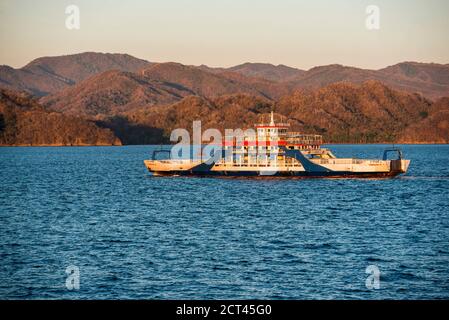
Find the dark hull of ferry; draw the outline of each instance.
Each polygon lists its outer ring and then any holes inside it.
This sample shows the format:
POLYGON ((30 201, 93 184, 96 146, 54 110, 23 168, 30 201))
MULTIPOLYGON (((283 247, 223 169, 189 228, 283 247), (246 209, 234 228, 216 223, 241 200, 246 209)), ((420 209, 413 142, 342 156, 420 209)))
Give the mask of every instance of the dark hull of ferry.
POLYGON ((296 178, 389 178, 394 177, 402 173, 398 171, 382 172, 339 172, 335 171, 329 172, 292 172, 278 171, 271 174, 261 174, 257 171, 185 171, 172 171, 168 172, 153 172, 153 174, 160 176, 187 176, 210 177, 240 177, 263 178, 281 177, 296 178))

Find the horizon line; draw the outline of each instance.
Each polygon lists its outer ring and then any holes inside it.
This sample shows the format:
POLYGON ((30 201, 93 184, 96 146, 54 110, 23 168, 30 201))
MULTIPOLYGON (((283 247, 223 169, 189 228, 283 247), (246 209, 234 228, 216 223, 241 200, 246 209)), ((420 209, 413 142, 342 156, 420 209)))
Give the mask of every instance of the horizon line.
POLYGON ((54 58, 68 56, 73 56, 90 53, 99 54, 124 55, 128 55, 134 58, 146 61, 146 62, 154 64, 177 63, 187 66, 200 67, 202 66, 214 69, 221 69, 219 68, 227 69, 247 64, 263 64, 278 67, 282 66, 298 70, 299 71, 308 71, 315 68, 319 67, 332 66, 339 66, 373 71, 377 71, 393 66, 404 63, 431 64, 437 65, 448 66, 449 62, 445 63, 435 62, 434 61, 428 62, 412 60, 405 60, 401 61, 391 64, 385 66, 377 69, 369 68, 365 68, 358 66, 344 64, 336 62, 332 63, 324 64, 320 64, 313 66, 309 68, 302 68, 294 66, 281 63, 276 64, 271 62, 257 61, 253 62, 249 61, 245 61, 240 63, 227 66, 220 65, 196 64, 185 63, 177 61, 154 61, 148 60, 144 58, 138 57, 129 53, 123 52, 113 52, 91 51, 85 51, 81 52, 75 53, 70 53, 55 55, 46 55, 34 58, 22 66, 20 67, 15 67, 11 65, 1 63, 0 66, 6 66, 12 68, 16 70, 22 69, 34 61, 39 59, 46 58, 54 58))

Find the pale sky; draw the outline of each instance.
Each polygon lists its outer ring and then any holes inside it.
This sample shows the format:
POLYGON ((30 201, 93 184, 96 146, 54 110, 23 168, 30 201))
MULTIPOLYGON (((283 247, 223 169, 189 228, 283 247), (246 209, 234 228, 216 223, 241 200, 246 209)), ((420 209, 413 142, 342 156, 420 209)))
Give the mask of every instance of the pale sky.
POLYGON ((220 0, 39 0, 0 0, 0 63, 19 68, 37 57, 78 53, 87 51, 125 53, 154 62, 176 61, 184 64, 218 66, 228 67, 246 62, 264 62, 287 65, 303 69, 334 63, 365 68, 377 69, 403 61, 449 63, 449 1, 444 0, 220 0), (77 5, 80 10, 80 30, 68 30, 65 23, 67 15, 64 8, 71 4, 77 5), (368 5, 377 5, 380 10, 380 30, 367 30, 365 23, 368 15, 365 10, 368 5))

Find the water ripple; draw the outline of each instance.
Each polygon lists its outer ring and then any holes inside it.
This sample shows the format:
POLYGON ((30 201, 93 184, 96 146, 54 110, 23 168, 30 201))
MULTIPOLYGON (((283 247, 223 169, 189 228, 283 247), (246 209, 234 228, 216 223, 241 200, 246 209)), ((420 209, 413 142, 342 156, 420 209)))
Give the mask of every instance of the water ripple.
MULTIPOLYGON (((448 190, 449 168, 446 164, 449 157, 449 146, 403 146, 405 155, 412 160, 409 174, 400 178, 383 180, 329 179, 296 180, 280 179, 226 179, 169 177, 153 177, 146 173, 142 162, 148 155, 151 147, 135 146, 124 147, 46 148, 0 148, 0 297, 32 299, 146 299, 268 299, 449 299, 449 210, 448 190), (80 289, 71 291, 66 288, 66 269, 71 264, 80 269, 80 289), (376 265, 381 273, 379 290, 366 289, 366 267, 376 265)), ((331 147, 338 156, 376 157, 381 155, 383 146, 350 146, 341 145, 331 147)))

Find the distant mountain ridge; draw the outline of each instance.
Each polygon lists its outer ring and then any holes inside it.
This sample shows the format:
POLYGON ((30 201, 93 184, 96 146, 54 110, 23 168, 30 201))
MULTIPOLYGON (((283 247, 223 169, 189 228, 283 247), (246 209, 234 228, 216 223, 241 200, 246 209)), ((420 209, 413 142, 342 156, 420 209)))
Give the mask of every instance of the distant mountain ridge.
MULTIPOLYGON (((396 89, 419 93, 426 97, 434 100, 449 95, 449 64, 403 62, 377 70, 373 70, 344 66, 336 64, 315 67, 308 70, 303 70, 283 65, 274 65, 267 63, 251 63, 247 62, 230 68, 213 68, 205 65, 197 66, 187 66, 177 63, 158 63, 153 71, 154 76, 159 66, 164 66, 163 70, 159 70, 159 77, 173 79, 173 70, 175 66, 179 69, 184 68, 182 76, 187 78, 181 80, 178 76, 178 81, 188 81, 189 75, 193 78, 198 70, 236 81, 238 75, 245 77, 238 80, 233 89, 233 84, 222 84, 217 88, 211 86, 207 89, 207 81, 203 81, 202 88, 197 88, 193 91, 209 90, 207 96, 217 96, 222 93, 236 93, 257 90, 258 94, 276 99, 285 94, 287 89, 291 93, 294 89, 309 88, 318 88, 332 83, 344 81, 355 83, 361 83, 368 80, 378 80, 396 89), (284 90, 277 90, 282 85, 284 90), (255 86, 257 81, 262 83, 255 86), (210 92, 216 88, 217 92, 210 92)), ((116 70, 137 73, 144 69, 150 69, 155 64, 126 54, 117 54, 90 52, 70 55, 38 58, 19 69, 15 69, 8 66, 0 66, 0 87, 16 90, 25 91, 39 97, 51 94, 76 84, 90 77, 106 71, 116 70)), ((209 76, 211 81, 218 83, 216 78, 209 76)))
POLYGON ((449 65, 420 63, 412 62, 404 62, 379 70, 368 70, 352 67, 348 67, 340 65, 331 65, 312 68, 296 79, 292 80, 295 88, 308 88, 306 87, 318 88, 333 83, 343 81, 354 83, 361 83, 368 80, 376 80, 381 82, 396 89, 420 94, 431 99, 437 99, 449 95, 449 65))
POLYGON ((229 71, 236 72, 247 76, 258 77, 273 81, 280 81, 284 82, 292 80, 302 76, 306 71, 299 69, 290 67, 283 65, 279 65, 275 66, 271 64, 265 63, 246 63, 226 69, 229 71))
POLYGON ((105 115, 112 115, 116 113, 130 111, 150 105, 165 105, 174 103, 189 95, 193 95, 212 98, 224 95, 244 93, 274 101, 291 92, 286 86, 263 79, 247 77, 237 73, 225 72, 218 74, 208 72, 195 67, 174 63, 158 63, 142 69, 137 73, 117 71, 107 71, 93 76, 72 86, 68 87, 53 94, 42 97, 40 101, 50 109, 76 115, 90 116, 105 115))
POLYGON ((335 64, 302 70, 285 66, 265 63, 247 63, 229 68, 212 68, 204 65, 190 66, 172 62, 153 63, 124 54, 108 54, 87 52, 75 55, 39 58, 20 69, 0 66, 0 87, 3 103, 0 109, 0 136, 2 145, 15 144, 83 145, 88 144, 134 144, 167 142, 170 130, 177 126, 190 126, 192 120, 202 120, 205 127, 224 128, 251 126, 257 115, 273 110, 289 117, 295 130, 322 134, 327 142, 370 142, 449 143, 449 64, 404 62, 378 70, 368 70, 335 64))
POLYGON ((259 77, 283 83, 294 89, 309 88, 319 88, 334 83, 344 81, 358 84, 370 80, 378 80, 396 89, 419 93, 428 98, 433 99, 437 99, 445 96, 449 96, 449 64, 422 63, 414 62, 404 62, 378 70, 372 70, 346 66, 335 64, 314 67, 306 71, 281 65, 276 66, 268 64, 248 63, 226 69, 219 68, 215 71, 218 73, 229 71, 236 72, 246 76, 259 77))
POLYGON ((188 66, 177 63, 161 63, 157 64, 154 64, 141 71, 144 76, 153 79, 178 84, 190 89, 197 94, 202 96, 213 97, 228 94, 243 92, 258 95, 265 95, 265 93, 243 81, 242 82, 229 79, 220 73, 212 73, 205 71, 193 66, 188 66))
POLYGON ((44 57, 35 59, 20 69, 16 69, 6 66, 0 66, 0 86, 5 88, 24 91, 37 96, 43 96, 63 89, 96 74, 111 70, 116 70, 134 72, 149 65, 150 62, 130 56, 126 54, 115 54, 105 53, 88 52, 84 53, 52 57, 44 57))

